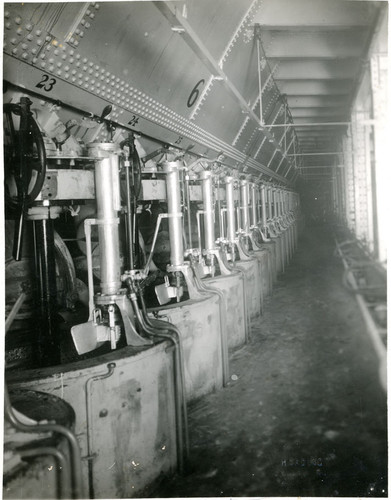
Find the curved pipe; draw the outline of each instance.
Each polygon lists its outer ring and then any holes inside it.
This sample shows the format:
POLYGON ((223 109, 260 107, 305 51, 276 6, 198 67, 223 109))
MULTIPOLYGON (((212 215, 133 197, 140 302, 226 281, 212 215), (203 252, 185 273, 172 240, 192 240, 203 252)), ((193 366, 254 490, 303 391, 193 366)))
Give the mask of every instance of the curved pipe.
POLYGON ((60 434, 67 439, 70 447, 71 457, 72 483, 72 498, 78 499, 82 498, 81 464, 80 449, 76 437, 73 432, 63 426, 56 424, 48 424, 26 425, 18 419, 13 411, 13 410, 9 396, 7 385, 4 388, 4 406, 5 416, 13 427, 23 432, 35 433, 52 432, 60 434))
MULTIPOLYGON (((177 441, 178 463, 178 468, 180 473, 183 473, 184 469, 184 456, 187 455, 187 421, 185 425, 184 423, 185 418, 182 419, 182 410, 186 405, 184 398, 184 390, 182 366, 178 347, 180 343, 176 338, 168 333, 167 329, 163 330, 162 328, 157 332, 155 326, 147 323, 145 319, 146 315, 141 312, 137 301, 137 297, 135 293, 131 291, 130 298, 136 318, 144 332, 151 337, 156 337, 165 339, 173 343, 175 355, 175 364, 174 362, 175 375, 174 379, 175 385, 175 408, 177 427, 177 441)), ((142 295, 140 292, 140 298, 142 295)))
POLYGON ((45 446, 30 449, 22 450, 16 449, 17 453, 23 458, 31 458, 36 456, 45 455, 52 455, 56 460, 58 469, 57 470, 57 498, 62 499, 68 498, 64 495, 62 481, 62 477, 64 473, 68 468, 68 464, 65 456, 62 452, 57 449, 53 447, 45 446))
POLYGON ((88 471, 88 475, 89 497, 94 499, 93 474, 93 460, 94 458, 92 442, 92 427, 91 412, 90 391, 90 387, 93 382, 107 378, 111 376, 114 372, 116 365, 115 363, 109 363, 107 366, 108 370, 106 373, 99 375, 93 376, 86 381, 85 386, 86 409, 87 427, 87 449, 88 471))
POLYGON ((227 385, 229 378, 228 344, 227 339, 226 312, 226 303, 224 293, 216 288, 206 285, 202 280, 199 275, 197 267, 192 261, 191 264, 194 272, 195 280, 197 285, 201 290, 218 296, 219 300, 220 324, 221 351, 222 357, 222 364, 223 384, 224 388, 227 385))

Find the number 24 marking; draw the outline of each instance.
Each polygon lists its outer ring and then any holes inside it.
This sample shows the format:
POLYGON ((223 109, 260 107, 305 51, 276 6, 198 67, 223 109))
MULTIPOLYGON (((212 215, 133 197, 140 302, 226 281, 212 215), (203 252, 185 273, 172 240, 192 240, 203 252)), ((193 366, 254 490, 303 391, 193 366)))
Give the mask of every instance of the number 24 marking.
POLYGON ((36 85, 37 88, 45 90, 46 92, 50 92, 53 88, 57 81, 55 78, 50 78, 50 76, 46 74, 43 74, 42 77, 41 81, 36 85))

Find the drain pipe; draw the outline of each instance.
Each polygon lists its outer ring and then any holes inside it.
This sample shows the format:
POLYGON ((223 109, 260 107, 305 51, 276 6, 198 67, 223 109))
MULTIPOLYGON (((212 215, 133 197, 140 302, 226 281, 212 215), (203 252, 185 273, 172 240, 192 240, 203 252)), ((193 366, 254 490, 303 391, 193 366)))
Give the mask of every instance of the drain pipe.
POLYGON ((183 384, 183 377, 182 366, 180 358, 179 343, 175 336, 169 334, 165 328, 165 330, 161 329, 157 333, 155 326, 146 322, 145 317, 141 312, 137 300, 136 292, 132 291, 130 293, 130 299, 138 322, 146 334, 152 337, 162 338, 170 341, 174 345, 175 359, 174 367, 175 373, 174 381, 175 383, 175 403, 177 439, 178 467, 180 473, 184 473, 184 456, 187 455, 187 437, 185 430, 187 431, 187 425, 184 426, 184 418, 182 418, 182 410, 186 404, 183 398, 184 391, 183 384))
POLYGON ((91 499, 95 498, 94 494, 93 477, 93 462, 95 455, 93 452, 92 429, 91 408, 90 387, 92 383, 96 381, 105 379, 111 376, 114 372, 116 365, 115 363, 108 363, 107 367, 108 371, 103 374, 99 375, 93 376, 86 381, 85 386, 86 409, 87 429, 87 450, 88 470, 88 475, 89 497, 91 499))
POLYGON ((191 265, 193 269, 197 285, 201 290, 211 294, 217 295, 219 300, 220 324, 220 335, 221 343, 220 341, 222 360, 222 366, 223 386, 226 387, 228 383, 229 379, 229 364, 228 351, 227 330, 226 315, 225 313, 227 309, 224 293, 220 290, 212 286, 206 284, 202 280, 199 274, 199 271, 196 265, 194 265, 194 261, 195 260, 191 259, 191 265))

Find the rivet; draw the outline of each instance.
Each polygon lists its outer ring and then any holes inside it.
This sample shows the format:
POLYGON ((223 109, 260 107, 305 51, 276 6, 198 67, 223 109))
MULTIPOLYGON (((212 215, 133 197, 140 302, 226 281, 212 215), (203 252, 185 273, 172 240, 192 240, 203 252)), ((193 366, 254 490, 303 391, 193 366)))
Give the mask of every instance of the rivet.
POLYGON ((74 58, 70 58, 69 61, 70 64, 73 64, 74 60, 74 58))
POLYGON ((58 42, 55 38, 52 42, 53 45, 57 47, 58 46, 58 42))
POLYGON ((89 17, 92 19, 94 19, 95 15, 94 13, 90 13, 89 17))
POLYGON ((89 87, 89 86, 90 85, 86 84, 84 85, 87 90, 89 87))
POLYGON ((77 73, 75 69, 72 70, 72 75, 75 75, 77 73))
POLYGON ((50 66, 49 69, 50 72, 53 72, 54 70, 54 66, 50 66))
POLYGON ((26 52, 25 52, 22 54, 22 58, 25 59, 29 58, 28 57, 28 53, 26 52))
POLYGON ((87 76, 85 76, 84 80, 87 81, 89 81, 89 77, 87 76))
POLYGON ((98 3, 96 3, 95 8, 97 10, 99 10, 100 7, 98 3))
POLYGON ((93 74, 93 69, 91 69, 87 72, 90 74, 93 74))
POLYGON ((50 36, 46 36, 45 39, 45 41, 49 42, 50 40, 51 42, 51 37, 50 36))
POLYGON ((80 86, 84 83, 83 82, 82 80, 79 80, 78 83, 80 86))
POLYGON ((58 69, 57 74, 59 77, 62 73, 62 71, 60 70, 59 71, 58 69))
POLYGON ((58 55, 59 53, 58 49, 55 49, 54 52, 55 55, 58 55))
POLYGON ((82 79, 81 78, 83 77, 83 74, 82 73, 78 73, 78 78, 82 79))
POLYGON ((80 67, 81 63, 79 62, 77 62, 76 65, 76 67, 80 67))
POLYGON ((83 66, 83 71, 87 71, 88 67, 87 66, 83 66))
POLYGON ((50 51, 52 47, 50 46, 52 45, 47 45, 46 48, 47 51, 50 51))
POLYGON ((74 50, 70 50, 69 55, 72 56, 74 55, 74 50))
POLYGON ((75 58, 76 56, 76 59, 80 59, 81 58, 80 54, 76 54, 75 58))
POLYGON ((85 63, 89 62, 88 61, 88 59, 87 58, 83 58, 82 62, 85 63))
POLYGON ((40 56, 41 59, 45 59, 46 58, 46 54, 44 53, 43 52, 40 56))
POLYGON ((101 87, 99 86, 101 85, 98 81, 97 86, 97 87, 101 87))
POLYGON ((32 60, 33 63, 35 64, 38 60, 38 58, 34 57, 32 60))
POLYGON ((79 35, 81 38, 84 37, 84 31, 81 31, 79 35))
POLYGON ((33 36, 30 34, 28 34, 26 38, 28 39, 26 40, 32 41, 33 40, 33 36))
POLYGON ((67 55, 65 54, 63 54, 62 57, 63 60, 66 60, 67 59, 67 55))
POLYGON ((64 77, 66 78, 64 79, 68 79, 70 75, 68 74, 70 73, 65 73, 64 77))
POLYGON ((60 67, 62 66, 62 62, 58 62, 57 65, 57 67, 61 68, 60 67))
POLYGON ((66 71, 70 71, 68 70, 70 69, 68 65, 64 67, 65 72, 66 71))
POLYGON ((74 43, 75 46, 78 46, 79 44, 80 43, 76 40, 74 43))
POLYGON ((6 22, 8 23, 5 23, 5 27, 8 29, 12 28, 11 27, 11 23, 10 22, 6 22))
POLYGON ((11 44, 16 45, 17 43, 17 39, 15 38, 13 38, 10 40, 11 44))
POLYGON ((52 58, 51 58, 47 61, 51 64, 55 63, 54 62, 54 59, 52 58))
POLYGON ((85 25, 85 28, 88 29, 91 25, 91 24, 87 22, 85 25))
POLYGON ((42 33, 42 31, 40 30, 38 30, 35 32, 36 36, 40 36, 42 33))
POLYGON ((46 65, 46 64, 43 60, 43 62, 41 62, 41 66, 43 69, 46 65))
POLYGON ((5 11, 4 14, 4 16, 7 20, 10 16, 10 15, 9 11, 5 11))
POLYGON ((77 78, 73 77, 71 78, 72 82, 75 82, 77 80, 75 79, 77 78))
POLYGON ((89 16, 91 12, 89 9, 87 9, 86 14, 87 15, 89 16))
POLYGON ((80 24, 84 26, 86 21, 83 19, 82 19, 80 23, 82 23, 80 24))
POLYGON ((19 16, 15 18, 15 23, 19 25, 20 23, 21 25, 22 18, 21 20, 21 16, 20 18, 19 16))
POLYGON ((18 35, 22 35, 23 30, 21 30, 23 29, 19 27, 16 31, 18 35))
POLYGON ((75 31, 76 34, 78 35, 80 33, 80 29, 78 27, 75 31))

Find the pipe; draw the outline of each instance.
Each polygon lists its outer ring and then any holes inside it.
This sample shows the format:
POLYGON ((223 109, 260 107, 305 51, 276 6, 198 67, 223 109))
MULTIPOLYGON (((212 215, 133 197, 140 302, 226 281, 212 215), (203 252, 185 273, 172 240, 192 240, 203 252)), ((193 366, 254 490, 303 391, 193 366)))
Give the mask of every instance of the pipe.
POLYGON ((219 300, 220 324, 221 353, 222 357, 222 365, 223 387, 227 386, 229 378, 229 368, 228 349, 227 332, 226 315, 227 307, 225 297, 223 292, 214 287, 205 284, 200 277, 197 267, 192 260, 191 263, 195 277, 196 284, 201 290, 218 296, 219 300))
POLYGON ((63 426, 56 424, 46 424, 28 425, 20 421, 13 411, 7 387, 5 384, 4 389, 4 408, 5 416, 11 425, 15 428, 23 432, 33 433, 52 432, 60 434, 66 438, 69 444, 71 456, 72 486, 72 498, 77 499, 81 499, 82 497, 81 463, 80 450, 76 437, 72 431, 63 426))
POLYGON ((56 458, 57 466, 56 470, 57 474, 57 498, 62 499, 67 498, 63 491, 62 481, 62 477, 64 473, 68 468, 67 460, 64 454, 59 450, 54 447, 42 446, 31 449, 27 449, 23 450, 17 449, 17 453, 23 458, 29 458, 42 455, 51 455, 56 458))
POLYGON ((93 459, 94 461, 92 434, 93 436, 92 429, 91 409, 90 394, 90 387, 92 383, 96 381, 105 379, 111 376, 114 372, 116 365, 115 363, 108 363, 107 367, 108 371, 104 374, 92 376, 86 381, 85 386, 86 411, 87 429, 87 450, 88 472, 89 499, 95 498, 94 494, 93 479, 93 459))
POLYGON ((182 366, 178 347, 179 343, 175 337, 168 334, 167 330, 161 329, 157 334, 156 328, 145 320, 146 315, 141 313, 138 305, 136 293, 132 292, 131 291, 130 296, 131 303, 132 303, 135 315, 141 327, 148 336, 155 337, 159 337, 172 342, 174 346, 174 366, 175 374, 174 378, 175 386, 175 404, 177 439, 178 469, 181 474, 184 470, 184 456, 187 455, 187 437, 184 438, 186 435, 183 424, 184 424, 184 418, 182 418, 182 412, 186 404, 183 398, 184 394, 182 366))

